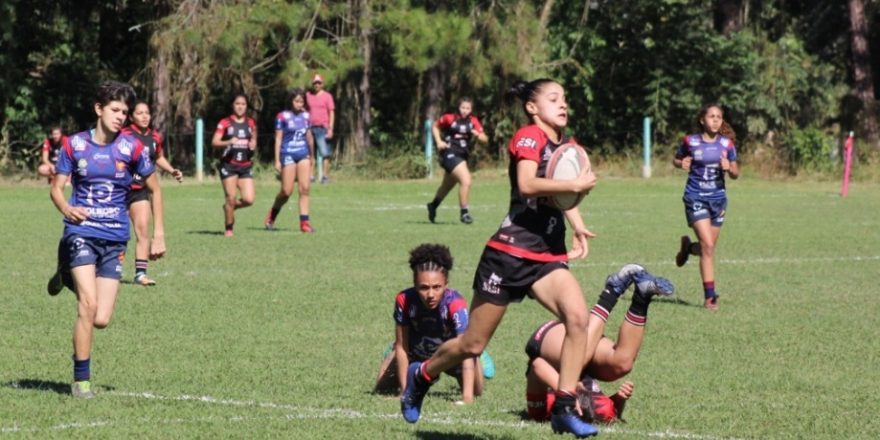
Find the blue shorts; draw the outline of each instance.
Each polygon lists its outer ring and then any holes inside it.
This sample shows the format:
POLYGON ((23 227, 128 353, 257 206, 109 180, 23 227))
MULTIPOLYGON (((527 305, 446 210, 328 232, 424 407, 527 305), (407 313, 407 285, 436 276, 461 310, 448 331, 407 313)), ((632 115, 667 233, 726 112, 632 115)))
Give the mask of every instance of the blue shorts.
POLYGON ((309 157, 309 153, 308 149, 301 149, 290 153, 286 152, 282 152, 280 155, 280 160, 282 168, 289 165, 294 165, 299 162, 309 157))
POLYGON ((313 135, 316 148, 318 153, 321 157, 325 159, 329 158, 332 154, 332 146, 328 142, 326 136, 327 131, 325 127, 314 126, 309 128, 313 135))
POLYGON ((727 201, 726 197, 714 199, 706 199, 698 197, 685 195, 683 199, 688 226, 692 226, 697 221, 710 218, 712 227, 721 227, 724 221, 726 212, 727 201))
POLYGON ((72 268, 81 266, 92 265, 96 266, 96 277, 119 280, 122 278, 123 266, 127 244, 126 242, 113 241, 71 234, 63 237, 59 243, 58 252, 59 269, 65 286, 75 292, 71 271, 72 268))

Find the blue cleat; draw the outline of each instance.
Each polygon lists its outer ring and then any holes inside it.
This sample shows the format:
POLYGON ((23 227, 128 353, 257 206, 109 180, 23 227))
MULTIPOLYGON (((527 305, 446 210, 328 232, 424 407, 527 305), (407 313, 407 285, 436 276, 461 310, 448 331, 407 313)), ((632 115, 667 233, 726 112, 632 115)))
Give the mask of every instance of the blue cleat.
POLYGON ((420 362, 414 362, 409 365, 407 372, 407 379, 406 386, 401 397, 401 411, 405 420, 409 423, 415 423, 419 420, 421 407, 424 398, 430 387, 430 383, 424 384, 423 380, 417 377, 422 363, 420 362))
POLYGON ((656 277, 646 271, 644 271, 635 275, 635 293, 638 295, 646 296, 650 297, 656 295, 668 297, 674 294, 674 285, 668 279, 660 277, 656 277))
POLYGON ((646 272, 644 267, 638 264, 631 263, 621 267, 621 269, 615 273, 613 273, 606 278, 605 288, 610 292, 619 297, 625 292, 634 281, 637 275, 646 272))
POLYGON ((494 362, 492 358, 487 351, 483 351, 479 359, 482 366, 483 375, 485 379, 491 379, 495 377, 496 370, 494 362))
POLYGON ((577 438, 584 438, 598 435, 598 430, 591 424, 584 421, 574 412, 574 408, 571 409, 563 414, 551 414, 551 427, 554 433, 560 434, 567 433, 571 433, 577 438))

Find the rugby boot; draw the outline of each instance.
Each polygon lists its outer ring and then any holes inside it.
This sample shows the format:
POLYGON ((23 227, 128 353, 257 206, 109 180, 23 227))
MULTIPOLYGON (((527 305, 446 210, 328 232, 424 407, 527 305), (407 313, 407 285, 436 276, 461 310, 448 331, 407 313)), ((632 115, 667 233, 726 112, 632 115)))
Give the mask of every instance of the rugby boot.
POLYGON ((465 224, 469 224, 473 223, 474 220, 470 213, 465 213, 461 214, 460 219, 461 222, 465 224))
POLYGON ((658 295, 668 297, 674 294, 674 286, 668 279, 660 277, 656 277, 646 271, 642 271, 634 275, 635 289, 635 294, 638 295, 649 298, 655 295, 658 295))
POLYGON ((631 263, 623 266, 616 272, 609 275, 606 279, 605 289, 620 298, 634 281, 637 274, 645 273, 645 268, 639 264, 631 263))
POLYGON ((552 415, 550 421, 553 432, 558 434, 569 433, 573 434, 577 438, 584 438, 597 435, 598 431, 593 425, 582 420, 577 411, 575 405, 566 405, 560 408, 554 408, 559 403, 555 403, 552 415))
POLYGON ((64 286, 62 276, 60 269, 55 272, 48 282, 47 287, 47 291, 50 296, 55 296, 63 290, 64 286))
POLYGON ((428 218, 431 223, 435 223, 435 221, 437 210, 437 206, 433 205, 432 203, 428 203, 427 206, 428 214, 428 218))
POLYGON ((90 381, 76 381, 71 386, 71 395, 75 398, 91 399, 95 397, 95 393, 91 390, 90 381))
POLYGON ((301 221, 300 224, 300 228, 302 233, 311 233, 315 232, 311 225, 309 221, 301 221))
POLYGON ((422 403, 425 396, 433 382, 426 382, 420 375, 421 362, 414 362, 409 365, 407 372, 407 379, 405 388, 401 396, 401 411, 405 420, 409 423, 415 423, 419 420, 422 403))
POLYGON ((265 219, 264 220, 264 226, 266 230, 273 230, 274 228, 274 222, 271 216, 271 209, 267 214, 265 219))
POLYGON ((719 307, 718 304, 718 297, 716 296, 712 296, 714 297, 706 298, 704 302, 704 307, 709 310, 713 311, 717 311, 719 307))
POLYGON ((675 263, 677 267, 681 267, 687 263, 690 253, 691 241, 689 236, 682 236, 681 238, 680 249, 675 258, 675 263))
POLYGON ((156 282, 150 278, 145 275, 147 274, 138 274, 140 275, 136 275, 134 279, 134 283, 143 286, 155 286, 156 282))

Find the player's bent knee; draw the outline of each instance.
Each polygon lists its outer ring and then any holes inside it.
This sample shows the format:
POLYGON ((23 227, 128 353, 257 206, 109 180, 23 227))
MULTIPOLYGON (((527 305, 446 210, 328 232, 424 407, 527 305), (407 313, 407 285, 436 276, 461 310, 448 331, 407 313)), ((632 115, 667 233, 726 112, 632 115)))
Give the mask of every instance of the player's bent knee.
POLYGON ((241 199, 240 200, 240 206, 245 207, 252 206, 254 202, 254 198, 243 198, 241 199))
POLYGON ((109 326, 110 322, 110 318, 98 318, 93 322, 93 326, 97 329, 104 329, 109 326))

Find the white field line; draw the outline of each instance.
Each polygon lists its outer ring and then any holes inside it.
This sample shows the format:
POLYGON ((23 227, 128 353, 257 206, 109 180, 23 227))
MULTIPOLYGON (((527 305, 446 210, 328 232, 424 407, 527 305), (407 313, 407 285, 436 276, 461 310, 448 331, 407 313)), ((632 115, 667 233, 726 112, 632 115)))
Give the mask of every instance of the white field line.
MULTIPOLYGON (((880 261, 880 255, 870 256, 804 257, 794 257, 790 258, 776 257, 763 257, 743 259, 720 259, 718 264, 747 265, 795 264, 829 263, 838 262, 869 262, 880 261)), ((669 260, 649 262, 637 261, 617 262, 613 261, 609 262, 585 262, 581 260, 573 260, 569 263, 571 267, 618 267, 633 262, 637 262, 648 267, 670 265, 674 264, 671 257, 669 260)))
MULTIPOLYGON (((138 422, 145 424, 162 425, 203 423, 208 422, 252 422, 264 420, 372 419, 389 420, 401 419, 400 414, 371 414, 351 409, 339 408, 325 409, 304 407, 288 404, 247 400, 222 399, 209 396, 182 395, 178 396, 164 396, 146 392, 107 391, 100 394, 139 399, 166 401, 184 401, 223 406, 274 409, 293 412, 278 416, 252 416, 244 415, 162 419, 138 418, 138 422)), ((547 425, 523 421, 519 422, 510 422, 461 418, 451 416, 433 417, 422 417, 422 423, 459 426, 495 427, 521 429, 550 429, 547 425)), ((650 438, 661 438, 695 440, 720 440, 725 439, 738 440, 731 437, 726 437, 678 432, 672 430, 649 432, 625 429, 614 426, 600 426, 600 434, 610 434, 633 435, 650 438)), ((116 425, 127 425, 125 421, 101 421, 62 423, 43 428, 35 427, 23 427, 16 425, 0 428, 0 433, 31 433, 43 431, 60 431, 110 427, 116 425)), ((402 427, 404 422, 400 420, 402 427)))

